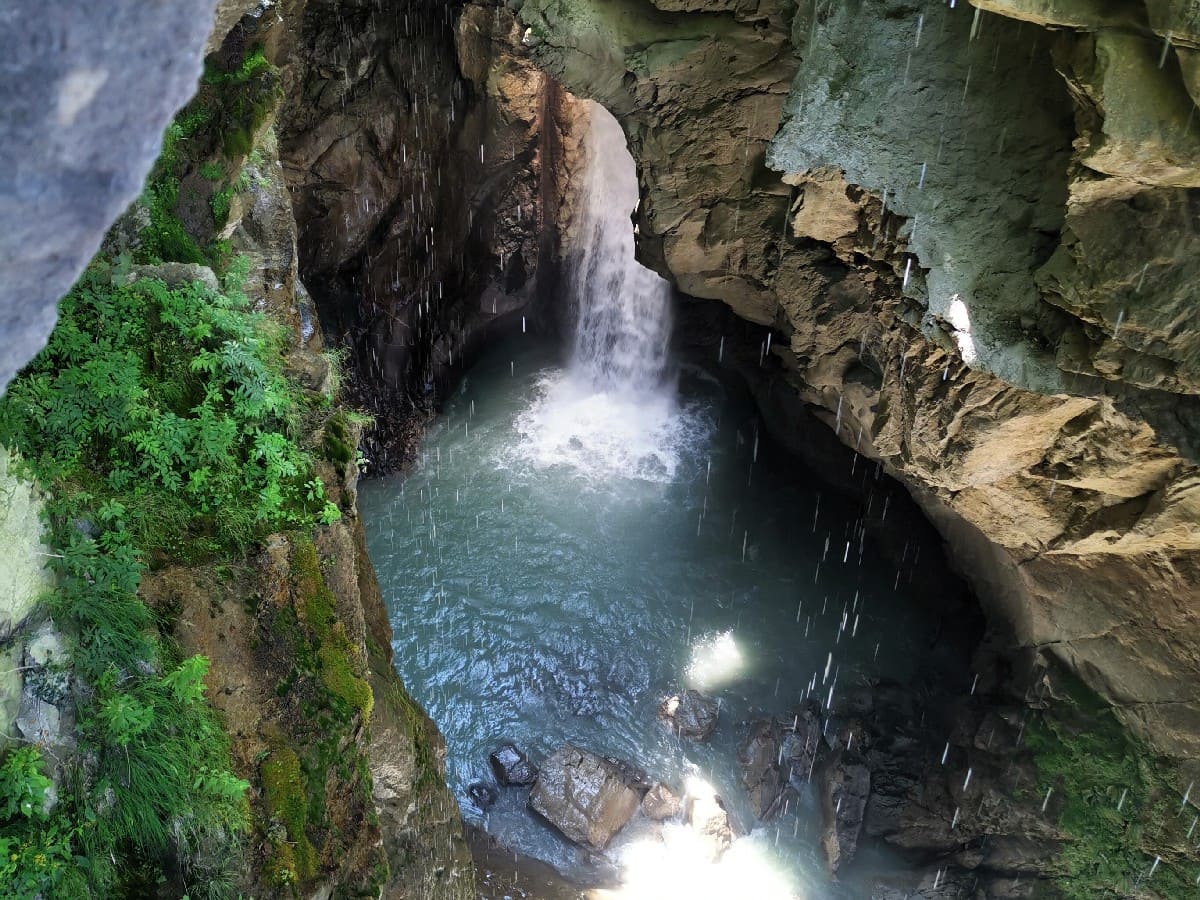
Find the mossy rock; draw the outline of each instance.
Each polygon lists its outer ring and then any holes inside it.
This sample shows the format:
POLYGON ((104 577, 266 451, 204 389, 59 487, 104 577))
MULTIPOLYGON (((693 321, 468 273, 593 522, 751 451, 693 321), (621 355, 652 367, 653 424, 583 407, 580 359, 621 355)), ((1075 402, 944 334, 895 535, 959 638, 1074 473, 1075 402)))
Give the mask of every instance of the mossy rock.
POLYGON ((272 877, 279 883, 303 882, 315 876, 317 869, 317 854, 306 833, 308 803, 303 782, 299 757, 289 748, 280 748, 273 751, 262 764, 261 773, 265 801, 268 813, 281 822, 287 832, 288 844, 277 843, 276 856, 270 865, 274 870, 272 877))

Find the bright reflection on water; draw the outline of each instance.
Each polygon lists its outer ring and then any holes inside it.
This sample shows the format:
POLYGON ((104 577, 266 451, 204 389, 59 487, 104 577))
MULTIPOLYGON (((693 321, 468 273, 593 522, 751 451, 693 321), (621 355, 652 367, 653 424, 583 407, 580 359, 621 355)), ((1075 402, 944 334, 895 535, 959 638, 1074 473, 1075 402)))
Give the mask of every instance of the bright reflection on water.
MULTIPOLYGON (((736 751, 744 721, 761 712, 786 714, 814 680, 822 702, 878 674, 905 679, 923 646, 897 571, 859 540, 852 511, 788 460, 771 461, 765 440, 757 440, 752 410, 734 407, 711 379, 684 373, 678 405, 586 393, 528 338, 519 346, 501 348, 474 369, 426 438, 422 461, 412 474, 363 483, 359 503, 395 632, 396 665, 413 694, 426 706, 448 740, 448 777, 466 812, 509 845, 577 875, 590 870, 587 855, 563 841, 526 811, 524 791, 507 790, 486 817, 470 805, 465 787, 488 776, 487 755, 501 740, 513 740, 539 762, 564 741, 633 761, 679 790, 690 775, 712 784, 744 832, 755 825, 737 776, 736 751), (697 686, 721 699, 721 722, 710 745, 678 741, 657 724, 654 711, 664 693, 697 686)), ((830 885, 818 852, 819 818, 811 797, 736 843, 718 871, 696 865, 682 833, 667 828, 662 845, 629 828, 609 848, 626 866, 626 897, 673 897, 656 885, 664 867, 708 885, 735 883, 716 896, 855 898, 867 895, 855 880, 883 862, 863 852, 840 885, 830 885), (735 885, 758 885, 750 895, 735 885)))

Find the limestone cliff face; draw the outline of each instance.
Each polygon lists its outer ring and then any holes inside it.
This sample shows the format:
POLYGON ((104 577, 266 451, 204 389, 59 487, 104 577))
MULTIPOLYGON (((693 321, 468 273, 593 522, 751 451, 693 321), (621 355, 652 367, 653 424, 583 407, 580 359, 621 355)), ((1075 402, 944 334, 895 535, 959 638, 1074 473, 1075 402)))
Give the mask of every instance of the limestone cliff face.
POLYGON ((722 300, 743 318, 760 325, 765 364, 847 443, 903 482, 943 533, 1013 653, 1038 650, 1065 662, 1159 750, 1188 759, 1200 758, 1200 637, 1194 600, 1200 596, 1200 475, 1195 465, 1200 417, 1191 374, 1195 340, 1193 181, 1190 25, 1184 11, 1134 11, 1118 20, 1068 20, 1023 4, 980 4, 1026 22, 967 7, 922 7, 877 0, 859 5, 792 5, 763 0, 693 2, 526 0, 519 13, 537 61, 574 92, 602 101, 621 118, 639 164, 643 198, 639 219, 642 255, 689 295, 722 300), (1063 21, 1082 31, 1051 34, 1034 22, 1063 21))

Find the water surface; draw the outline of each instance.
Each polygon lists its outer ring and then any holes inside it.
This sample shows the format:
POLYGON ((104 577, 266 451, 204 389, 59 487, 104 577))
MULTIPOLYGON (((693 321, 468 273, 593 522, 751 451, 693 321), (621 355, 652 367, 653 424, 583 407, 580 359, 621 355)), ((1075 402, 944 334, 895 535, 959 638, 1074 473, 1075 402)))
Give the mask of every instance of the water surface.
MULTIPOLYGON (((757 429, 754 412, 732 401, 713 379, 685 371, 678 390, 644 394, 596 390, 559 366, 552 350, 524 336, 478 363, 430 430, 413 473, 364 482, 359 499, 371 553, 392 618, 397 669, 447 737, 448 779, 466 814, 513 847, 577 876, 589 872, 589 859, 525 810, 525 792, 511 788, 486 816, 469 803, 467 785, 490 778, 486 755, 502 741, 512 740, 539 762, 565 741, 630 760, 679 789, 689 777, 705 779, 726 800, 740 827, 756 825, 737 779, 736 750, 746 720, 763 712, 784 715, 811 687, 823 702, 878 674, 906 680, 928 634, 893 565, 880 558, 858 530, 857 508, 839 500, 794 461, 774 453, 757 429), (655 719, 662 696, 691 685, 721 699, 721 723, 710 745, 674 739, 655 719)), ((861 880, 886 862, 864 851, 839 885, 828 882, 817 846, 819 818, 809 797, 735 847, 765 879, 754 896, 771 897, 771 877, 802 898, 866 897, 861 880)), ((613 852, 634 871, 658 866, 661 852, 620 836, 613 852)))

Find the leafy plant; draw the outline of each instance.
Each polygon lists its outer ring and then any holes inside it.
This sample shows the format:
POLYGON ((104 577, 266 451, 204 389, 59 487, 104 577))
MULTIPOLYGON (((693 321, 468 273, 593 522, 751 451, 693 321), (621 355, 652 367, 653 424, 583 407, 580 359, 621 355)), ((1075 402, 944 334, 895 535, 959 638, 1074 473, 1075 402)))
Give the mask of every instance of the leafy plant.
POLYGON ((27 819, 41 814, 46 792, 53 782, 42 773, 41 752, 35 746, 23 746, 11 751, 0 768, 0 815, 9 819, 19 814, 27 819))

